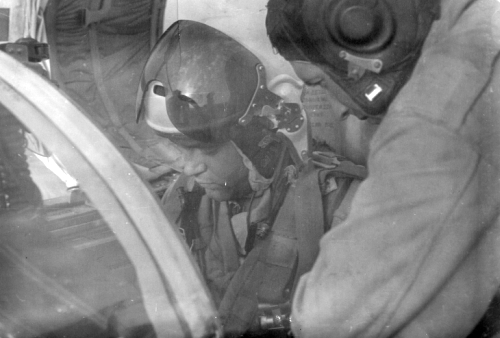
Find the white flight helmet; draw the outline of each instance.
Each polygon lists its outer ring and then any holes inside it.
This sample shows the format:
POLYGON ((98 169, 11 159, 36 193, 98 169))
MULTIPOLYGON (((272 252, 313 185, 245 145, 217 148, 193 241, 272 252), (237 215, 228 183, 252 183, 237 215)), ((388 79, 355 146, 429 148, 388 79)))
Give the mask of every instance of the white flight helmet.
POLYGON ((232 140, 252 161, 259 142, 260 132, 263 128, 284 134, 292 143, 300 159, 306 160, 309 149, 308 121, 300 100, 303 84, 295 74, 290 64, 273 50, 265 29, 266 8, 267 0, 237 0, 221 2, 194 0, 168 1, 165 13, 164 25, 167 29, 154 48, 145 66, 138 98, 138 112, 155 131, 170 138, 183 137, 206 143, 217 143, 232 140))

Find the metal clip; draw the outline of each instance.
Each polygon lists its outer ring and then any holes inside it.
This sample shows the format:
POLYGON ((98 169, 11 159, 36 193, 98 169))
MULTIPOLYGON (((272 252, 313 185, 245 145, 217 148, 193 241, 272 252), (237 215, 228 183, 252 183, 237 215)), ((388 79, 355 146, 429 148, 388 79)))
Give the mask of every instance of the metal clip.
POLYGON ((267 236, 270 231, 270 227, 268 223, 262 222, 260 222, 257 224, 256 235, 258 238, 263 239, 267 236))
POLYGON ((349 62, 349 65, 354 73, 352 75, 355 73, 359 73, 360 69, 367 70, 371 71, 375 73, 380 73, 383 67, 383 61, 379 59, 374 59, 364 58, 356 56, 350 54, 345 51, 341 51, 339 54, 339 57, 349 62))

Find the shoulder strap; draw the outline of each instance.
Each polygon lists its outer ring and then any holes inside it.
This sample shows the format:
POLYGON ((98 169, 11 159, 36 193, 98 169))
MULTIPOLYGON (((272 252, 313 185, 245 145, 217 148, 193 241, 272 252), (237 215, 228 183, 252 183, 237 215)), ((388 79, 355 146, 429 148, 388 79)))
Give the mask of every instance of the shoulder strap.
POLYGON ((321 198, 321 194, 318 183, 318 174, 310 163, 299 175, 291 185, 269 235, 263 239, 256 240, 256 244, 234 276, 230 285, 219 308, 219 312, 226 334, 236 334, 244 332, 250 328, 257 316, 259 303, 283 304, 289 300, 292 285, 298 270, 304 270, 311 265, 317 255, 318 245, 309 246, 305 243, 318 242, 323 233, 323 218, 321 198), (302 226, 297 222, 305 222, 309 227, 302 226), (304 215, 304 220, 297 218, 299 214, 304 215))
MULTIPOLYGON (((264 240, 259 240, 234 276, 219 307, 219 313, 227 334, 239 334, 249 329, 254 322, 259 311, 260 302, 276 304, 281 303, 285 304, 289 296, 293 293, 288 290, 288 296, 285 295, 288 288, 293 288, 296 282, 301 275, 311 269, 319 251, 319 242, 325 231, 325 216, 323 210, 323 195, 322 191, 324 180, 329 174, 340 178, 346 182, 346 188, 353 180, 360 179, 366 175, 364 167, 356 166, 350 162, 335 157, 336 163, 326 163, 318 168, 315 161, 309 161, 291 185, 282 207, 270 234, 264 240)), ((336 195, 338 200, 335 207, 340 206, 345 193, 336 195)))
POLYGON ((344 214, 350 209, 350 202, 360 182, 366 178, 367 174, 367 170, 365 166, 357 165, 343 157, 331 152, 313 152, 312 157, 314 165, 317 169, 320 188, 323 196, 323 208, 325 224, 325 232, 331 228, 334 220, 334 213, 338 213, 341 206, 344 214))
POLYGON ((295 215, 298 255, 299 257, 296 274, 297 278, 309 270, 312 266, 319 252, 319 242, 324 233, 324 226, 325 222, 323 210, 322 195, 320 188, 318 172, 310 163, 304 176, 297 182, 295 198, 295 215))

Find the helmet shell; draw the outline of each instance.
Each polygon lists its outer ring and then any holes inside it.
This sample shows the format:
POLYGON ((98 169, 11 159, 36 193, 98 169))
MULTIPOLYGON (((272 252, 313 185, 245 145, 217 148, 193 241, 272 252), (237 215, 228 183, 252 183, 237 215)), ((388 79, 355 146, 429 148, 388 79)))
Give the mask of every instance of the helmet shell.
MULTIPOLYGON (((285 59, 274 51, 267 35, 265 28, 266 6, 267 0, 244 1, 244 0, 218 2, 193 0, 184 0, 180 1, 167 1, 163 26, 169 28, 175 23, 181 21, 191 21, 201 23, 217 30, 231 38, 250 52, 263 67, 264 73, 261 80, 263 85, 274 95, 265 94, 260 101, 264 101, 262 106, 272 106, 280 100, 286 103, 298 104, 301 124, 298 128, 283 128, 278 130, 291 140, 298 154, 307 155, 309 148, 309 139, 307 118, 301 104, 301 98, 303 83, 296 75, 291 66, 285 59)), ((170 132, 179 129, 158 120, 154 121, 146 115, 146 122, 157 131, 163 126, 163 132, 170 132)), ((246 92, 254 94, 255 88, 249 89, 248 86, 243 85, 246 92)), ((143 99, 144 92, 138 95, 138 100, 143 99)), ((240 90, 240 94, 245 96, 244 90, 240 90)), ((258 112, 259 115, 267 115, 258 112)), ((179 130, 183 133, 187 130, 179 130)))

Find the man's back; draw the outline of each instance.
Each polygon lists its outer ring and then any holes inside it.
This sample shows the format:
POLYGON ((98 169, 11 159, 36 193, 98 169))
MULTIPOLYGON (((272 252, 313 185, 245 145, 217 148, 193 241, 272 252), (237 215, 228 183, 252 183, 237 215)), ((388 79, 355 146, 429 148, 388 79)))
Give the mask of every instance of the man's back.
POLYGON ((465 337, 482 317, 500 283, 500 255, 498 251, 500 234, 498 211, 500 207, 500 122, 498 93, 500 88, 500 66, 498 60, 500 46, 498 1, 442 1, 441 20, 436 22, 427 40, 412 77, 393 102, 372 141, 368 164, 370 175, 361 186, 353 202, 353 208, 348 220, 323 238, 321 254, 312 272, 303 279, 295 298, 295 331, 309 337, 323 337, 326 333, 341 337, 397 336, 402 337, 465 337))

